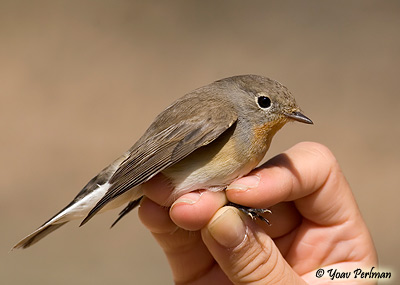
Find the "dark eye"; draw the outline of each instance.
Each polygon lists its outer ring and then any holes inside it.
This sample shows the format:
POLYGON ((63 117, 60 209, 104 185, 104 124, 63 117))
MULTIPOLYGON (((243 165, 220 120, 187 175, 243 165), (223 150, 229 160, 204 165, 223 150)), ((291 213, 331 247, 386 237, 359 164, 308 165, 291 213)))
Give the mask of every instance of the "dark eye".
POLYGON ((271 106, 271 101, 269 97, 263 96, 259 96, 257 100, 258 104, 261 108, 267 108, 271 106))

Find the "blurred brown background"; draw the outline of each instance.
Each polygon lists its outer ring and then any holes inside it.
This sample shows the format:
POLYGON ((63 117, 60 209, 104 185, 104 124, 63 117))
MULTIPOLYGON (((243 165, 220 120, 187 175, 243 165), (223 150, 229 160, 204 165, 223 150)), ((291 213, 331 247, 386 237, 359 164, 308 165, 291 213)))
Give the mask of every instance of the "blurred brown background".
POLYGON ((400 1, 390 1, 125 1, 4 1, 0 2, 0 187, 1 191, 0 210, 0 284, 143 284, 172 283, 166 260, 148 232, 141 226, 134 212, 112 230, 107 229, 117 215, 117 211, 97 217, 84 227, 78 228, 78 222, 69 224, 28 250, 8 252, 14 243, 37 227, 72 199, 91 177, 132 145, 159 112, 175 99, 196 88, 227 76, 250 73, 270 76, 288 86, 307 115, 315 121, 314 127, 294 123, 286 127, 277 135, 267 156, 271 157, 300 141, 309 140, 325 143, 336 155, 351 185, 378 249, 381 265, 395 275, 399 273, 399 195, 400 25, 400 1))

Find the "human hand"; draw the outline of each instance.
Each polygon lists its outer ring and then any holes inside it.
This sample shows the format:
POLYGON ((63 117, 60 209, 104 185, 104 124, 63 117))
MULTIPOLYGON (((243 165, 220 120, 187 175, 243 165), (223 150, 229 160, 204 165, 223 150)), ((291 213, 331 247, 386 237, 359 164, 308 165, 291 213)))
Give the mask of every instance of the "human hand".
MULTIPOLYGON (((209 284, 244 284, 257 282, 261 284, 278 283, 307 283, 327 282, 324 278, 316 279, 316 269, 334 268, 341 272, 352 271, 357 268, 369 268, 377 265, 377 257, 372 240, 355 201, 350 188, 333 155, 326 147, 315 143, 300 143, 254 170, 247 176, 237 180, 224 192, 197 191, 183 195, 169 208, 161 206, 171 192, 161 177, 157 177, 145 184, 144 189, 147 198, 143 199, 139 212, 141 220, 152 233, 167 255, 176 283, 209 284), (271 225, 252 219, 233 207, 222 207, 227 203, 226 196, 231 202, 255 208, 269 208, 273 214, 265 214, 271 225)), ((340 280, 350 282, 356 280, 340 280)))

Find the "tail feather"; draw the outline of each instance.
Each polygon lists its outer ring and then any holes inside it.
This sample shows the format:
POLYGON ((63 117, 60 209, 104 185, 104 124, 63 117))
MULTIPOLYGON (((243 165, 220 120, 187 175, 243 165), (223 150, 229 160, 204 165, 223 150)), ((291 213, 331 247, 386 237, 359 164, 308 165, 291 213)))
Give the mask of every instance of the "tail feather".
MULTIPOLYGON (((12 249, 21 248, 25 248, 29 247, 37 242, 52 232, 68 222, 72 220, 81 218, 87 215, 89 211, 97 202, 107 190, 109 186, 107 182, 101 185, 96 185, 97 188, 90 190, 92 191, 83 192, 83 190, 77 195, 75 199, 46 222, 32 233, 27 236, 15 245, 12 249)), ((83 189, 87 189, 86 187, 83 189)))
POLYGON ((114 221, 110 228, 114 227, 123 217, 136 207, 138 206, 143 197, 143 196, 133 201, 129 202, 127 206, 119 213, 119 217, 114 221))
POLYGON ((24 238, 15 245, 12 249, 22 248, 26 248, 29 247, 37 242, 55 230, 67 223, 68 221, 60 223, 54 224, 47 223, 40 227, 35 231, 24 238))

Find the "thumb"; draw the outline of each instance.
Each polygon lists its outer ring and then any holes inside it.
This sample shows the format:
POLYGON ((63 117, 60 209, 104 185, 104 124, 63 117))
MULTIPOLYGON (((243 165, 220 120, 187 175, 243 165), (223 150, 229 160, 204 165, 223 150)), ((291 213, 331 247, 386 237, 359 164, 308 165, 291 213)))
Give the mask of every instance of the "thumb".
POLYGON ((201 232, 203 241, 214 258, 229 279, 235 284, 268 284, 272 283, 293 284, 306 284, 293 270, 287 263, 270 237, 255 223, 234 207, 224 207, 218 210, 207 226, 203 228, 201 232))

